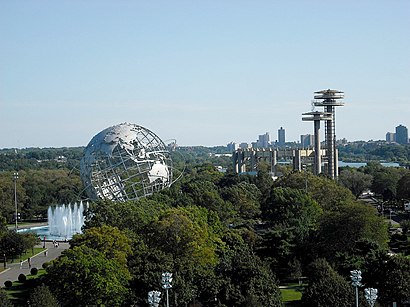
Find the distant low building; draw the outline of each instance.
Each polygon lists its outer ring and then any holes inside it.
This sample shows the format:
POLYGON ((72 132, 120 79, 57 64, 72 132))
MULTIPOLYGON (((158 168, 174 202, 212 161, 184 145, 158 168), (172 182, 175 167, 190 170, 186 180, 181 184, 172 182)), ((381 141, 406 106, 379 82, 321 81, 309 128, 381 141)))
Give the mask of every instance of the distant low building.
POLYGON ((247 149, 251 147, 248 143, 244 142, 243 142, 239 144, 239 148, 243 149, 247 149))
POLYGON ((235 143, 235 142, 231 142, 227 144, 227 149, 229 152, 233 152, 237 150, 239 148, 238 144, 235 143))

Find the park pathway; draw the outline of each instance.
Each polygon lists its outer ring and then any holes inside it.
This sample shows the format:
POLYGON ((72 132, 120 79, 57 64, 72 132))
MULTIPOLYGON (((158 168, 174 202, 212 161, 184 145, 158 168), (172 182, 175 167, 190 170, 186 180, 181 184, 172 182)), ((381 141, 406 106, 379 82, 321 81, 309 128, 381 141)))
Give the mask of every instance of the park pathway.
MULTIPOLYGON (((42 252, 32 257, 31 258, 31 267, 41 269, 44 262, 48 262, 55 259, 61 255, 62 251, 69 248, 69 243, 60 242, 58 248, 54 247, 52 242, 46 242, 47 256, 42 252)), ((18 275, 22 273, 26 275, 30 274, 29 266, 27 260, 26 259, 20 269, 20 263, 18 260, 16 263, 8 264, 6 270, 0 273, 0 287, 4 287, 4 282, 8 280, 15 281, 18 279, 18 275)), ((43 247, 43 243, 42 243, 35 247, 43 247)))

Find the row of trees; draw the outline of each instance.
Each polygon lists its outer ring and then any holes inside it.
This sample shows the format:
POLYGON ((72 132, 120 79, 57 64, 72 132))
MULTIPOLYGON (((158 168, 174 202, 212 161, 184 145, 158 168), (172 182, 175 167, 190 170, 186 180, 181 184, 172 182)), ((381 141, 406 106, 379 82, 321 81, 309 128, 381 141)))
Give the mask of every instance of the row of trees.
POLYGON ((16 231, 8 229, 4 218, 0 217, 0 255, 1 259, 5 262, 9 259, 15 259, 20 255, 27 250, 32 249, 39 241, 36 235, 32 233, 17 233, 16 231))
POLYGON ((368 162, 369 161, 384 161, 399 162, 404 164, 408 164, 410 160, 410 145, 402 145, 393 143, 393 144, 384 143, 381 141, 369 142, 359 141, 350 143, 344 146, 338 146, 339 154, 339 158, 343 160, 352 161, 368 162))
POLYGON ((405 168, 384 167, 379 163, 371 162, 366 166, 358 169, 352 168, 344 168, 341 172, 339 180, 341 184, 350 189, 353 194, 358 198, 364 191, 369 189, 376 194, 381 196, 386 201, 396 201, 404 199, 410 199, 410 170, 405 168))
MULTIPOLYGON (((18 210, 21 214, 21 219, 47 218, 47 210, 50 205, 61 204, 66 204, 81 199, 83 190, 81 180, 78 171, 69 171, 65 169, 55 170, 39 169, 41 170, 35 170, 19 171, 19 176, 16 182, 17 202, 18 210)), ((0 175, 0 211, 2 216, 6 218, 8 222, 12 222, 15 209, 14 198, 14 191, 13 172, 2 172, 0 175)))

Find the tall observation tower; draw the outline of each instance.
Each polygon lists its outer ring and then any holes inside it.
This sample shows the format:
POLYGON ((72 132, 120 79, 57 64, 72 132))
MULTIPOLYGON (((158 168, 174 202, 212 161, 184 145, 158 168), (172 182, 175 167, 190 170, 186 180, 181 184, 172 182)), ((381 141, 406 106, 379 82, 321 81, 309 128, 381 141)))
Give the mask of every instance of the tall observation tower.
POLYGON ((344 97, 344 92, 336 90, 326 89, 328 90, 324 90, 315 92, 313 103, 314 106, 324 106, 324 112, 331 115, 329 118, 325 120, 325 130, 326 150, 326 154, 328 163, 327 168, 327 173, 329 177, 334 178, 338 178, 338 160, 336 148, 335 120, 335 107, 340 106, 344 106, 344 102, 342 100, 344 97))
POLYGON ((314 174, 318 176, 321 172, 321 155, 322 155, 321 151, 320 142, 320 121, 327 121, 332 119, 332 114, 324 112, 320 112, 316 111, 314 112, 310 112, 301 114, 306 117, 301 118, 304 121, 313 121, 314 123, 314 150, 315 148, 314 155, 314 174))

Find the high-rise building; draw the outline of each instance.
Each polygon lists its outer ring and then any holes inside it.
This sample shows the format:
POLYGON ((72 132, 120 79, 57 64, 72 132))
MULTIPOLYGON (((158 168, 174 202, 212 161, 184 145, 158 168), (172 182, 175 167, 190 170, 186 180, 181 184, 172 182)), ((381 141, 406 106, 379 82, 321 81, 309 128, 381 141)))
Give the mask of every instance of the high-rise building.
POLYGON ((400 144, 406 144, 409 142, 408 135, 408 131, 407 127, 406 127, 402 125, 400 125, 395 128, 396 134, 396 142, 400 144))
POLYGON ((308 134, 304 135, 302 135, 300 136, 301 142, 301 146, 302 148, 306 148, 314 146, 314 135, 308 134))
POLYGON ((264 134, 259 136, 257 143, 257 147, 262 148, 268 148, 270 144, 270 136, 268 132, 267 132, 264 134))
POLYGON ((285 136, 285 129, 282 128, 284 127, 280 127, 280 129, 278 129, 278 146, 280 147, 284 146, 286 141, 285 136))
POLYGON ((396 141, 396 134, 391 132, 387 132, 386 135, 386 142, 391 143, 396 141))

